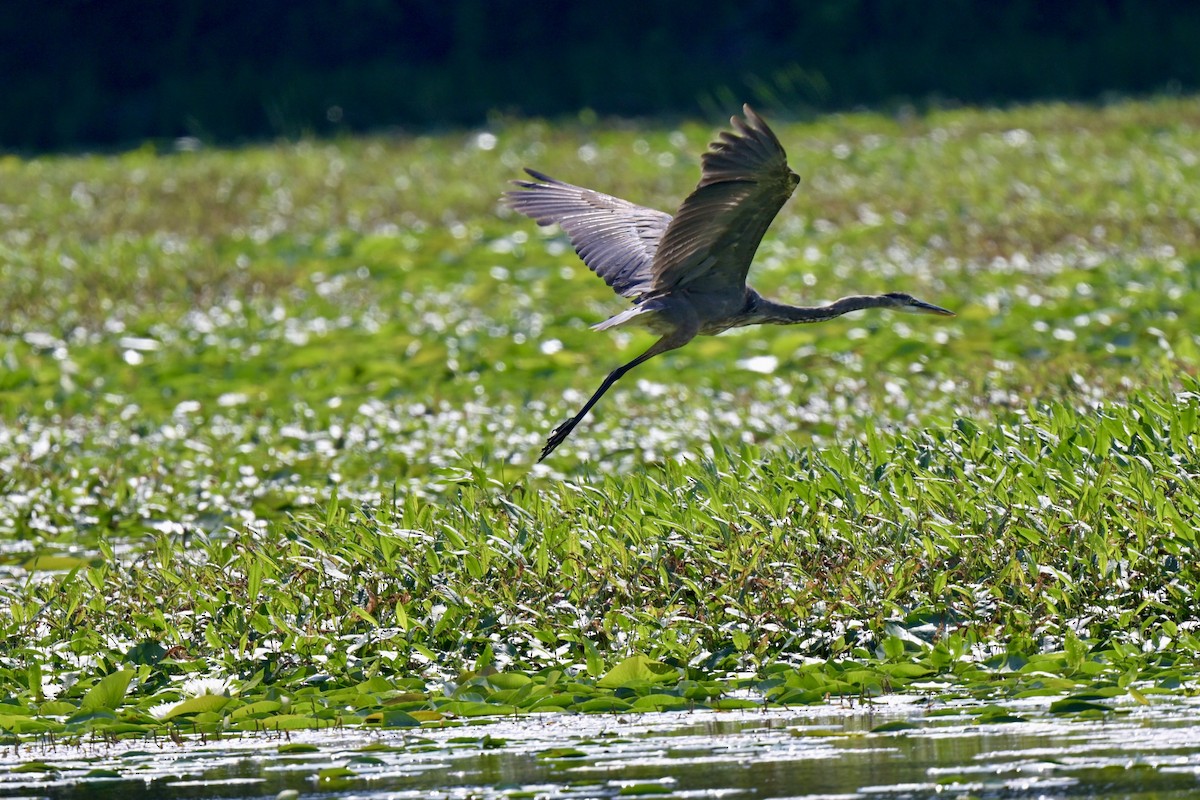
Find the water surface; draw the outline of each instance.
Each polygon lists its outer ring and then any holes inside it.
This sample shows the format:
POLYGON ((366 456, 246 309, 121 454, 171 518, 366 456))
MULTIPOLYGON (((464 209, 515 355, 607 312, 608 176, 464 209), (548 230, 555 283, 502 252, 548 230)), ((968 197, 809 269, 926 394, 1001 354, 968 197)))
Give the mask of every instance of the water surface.
POLYGON ((1052 715, 1046 697, 1005 706, 1008 721, 986 722, 996 713, 977 706, 936 704, 909 697, 889 697, 868 706, 828 707, 762 712, 688 712, 633 715, 535 715, 441 729, 366 731, 360 729, 251 736, 235 739, 72 744, 30 743, 0 754, 0 797, 89 798, 267 798, 289 789, 304 797, 408 798, 589 798, 593 797, 870 798, 1180 798, 1200 796, 1200 701, 1184 698, 1118 706, 1116 712, 1052 715))

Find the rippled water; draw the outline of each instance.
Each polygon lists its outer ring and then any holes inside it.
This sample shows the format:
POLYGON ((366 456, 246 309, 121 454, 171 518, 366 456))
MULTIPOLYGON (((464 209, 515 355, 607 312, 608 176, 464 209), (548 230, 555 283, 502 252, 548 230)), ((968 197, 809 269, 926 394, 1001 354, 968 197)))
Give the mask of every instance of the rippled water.
POLYGON ((366 732, 353 730, 177 744, 167 740, 109 745, 27 745, 0 755, 0 797, 123 798, 270 797, 289 789, 302 795, 374 798, 624 797, 954 798, 1182 798, 1200 795, 1200 701, 1184 699, 1127 707, 1102 719, 1049 715, 1045 697, 1007 708, 1020 722, 977 724, 978 708, 932 707, 912 698, 887 698, 873 706, 792 711, 667 713, 630 716, 536 716, 437 730, 366 732), (916 727, 881 732, 880 726, 899 721, 916 727), (309 752, 285 752, 299 744, 313 745, 309 752))

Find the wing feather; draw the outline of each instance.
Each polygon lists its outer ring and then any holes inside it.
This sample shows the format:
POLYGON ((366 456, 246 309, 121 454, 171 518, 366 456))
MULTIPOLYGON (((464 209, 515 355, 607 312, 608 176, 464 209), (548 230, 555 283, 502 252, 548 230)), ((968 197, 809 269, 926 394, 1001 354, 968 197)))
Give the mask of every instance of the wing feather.
POLYGON ((743 107, 745 118, 731 117, 732 132, 723 130, 702 157, 702 174, 697 188, 685 199, 663 235, 650 270, 652 274, 651 294, 662 294, 683 286, 702 287, 704 291, 738 291, 745 287, 746 275, 763 235, 800 180, 787 166, 785 149, 764 121, 747 105, 743 107))
POLYGON ((505 192, 503 203, 543 225, 557 223, 566 233, 580 258, 619 295, 636 299, 649 290, 652 281, 651 268, 659 243, 671 220, 671 215, 595 191, 562 182, 530 169, 525 170, 535 181, 513 181, 521 189, 505 192))

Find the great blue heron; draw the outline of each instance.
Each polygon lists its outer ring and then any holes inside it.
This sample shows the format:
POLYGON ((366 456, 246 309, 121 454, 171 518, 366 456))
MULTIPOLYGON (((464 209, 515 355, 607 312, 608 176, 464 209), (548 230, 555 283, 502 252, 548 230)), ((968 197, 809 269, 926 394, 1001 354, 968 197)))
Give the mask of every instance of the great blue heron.
POLYGON ((598 192, 558 181, 529 168, 525 170, 535 181, 513 181, 522 189, 505 192, 505 204, 543 225, 556 223, 565 231, 580 258, 619 295, 631 299, 634 306, 593 327, 594 331, 637 323, 662 337, 635 359, 611 371, 579 412, 553 430, 538 460, 543 460, 560 445, 610 387, 631 369, 659 354, 682 347, 698 335, 714 335, 731 328, 763 323, 784 324, 821 322, 863 308, 890 308, 915 313, 954 316, 953 312, 902 293, 844 297, 826 306, 798 307, 767 299, 746 284, 747 273, 764 232, 801 179, 787 167, 786 154, 776 136, 748 104, 743 107, 745 118, 731 117, 733 132, 723 131, 702 157, 701 178, 697 187, 683 202, 674 216, 598 192))

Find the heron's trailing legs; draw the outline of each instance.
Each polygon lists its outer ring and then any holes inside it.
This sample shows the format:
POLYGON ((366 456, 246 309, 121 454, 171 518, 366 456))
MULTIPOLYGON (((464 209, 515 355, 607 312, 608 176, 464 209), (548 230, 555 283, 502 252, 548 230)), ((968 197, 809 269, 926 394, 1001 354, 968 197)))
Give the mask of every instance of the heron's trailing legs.
POLYGON ((681 347, 693 338, 695 334, 687 335, 676 332, 664 336, 639 356, 610 372, 592 396, 578 413, 554 429, 542 450, 538 460, 542 461, 562 443, 608 389, 630 370, 653 357, 664 352, 681 347))

